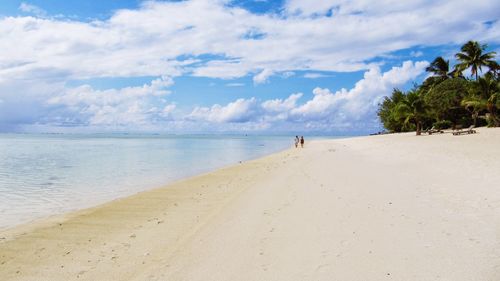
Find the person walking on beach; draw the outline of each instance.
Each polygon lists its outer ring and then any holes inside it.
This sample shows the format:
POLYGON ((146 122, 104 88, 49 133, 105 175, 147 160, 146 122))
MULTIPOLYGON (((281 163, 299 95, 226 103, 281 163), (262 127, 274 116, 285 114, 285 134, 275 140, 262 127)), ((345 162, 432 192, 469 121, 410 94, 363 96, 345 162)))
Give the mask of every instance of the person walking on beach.
POLYGON ((302 135, 300 139, 301 148, 305 147, 304 146, 304 138, 302 135))
POLYGON ((295 138, 295 147, 298 148, 299 141, 299 137, 297 135, 295 138))

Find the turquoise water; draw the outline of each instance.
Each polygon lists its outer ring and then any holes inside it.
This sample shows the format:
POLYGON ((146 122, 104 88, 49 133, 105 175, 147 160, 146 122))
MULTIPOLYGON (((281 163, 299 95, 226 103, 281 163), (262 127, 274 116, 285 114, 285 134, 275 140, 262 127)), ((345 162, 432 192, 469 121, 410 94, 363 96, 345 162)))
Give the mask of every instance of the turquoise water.
POLYGON ((39 218, 96 205, 114 199, 166 184, 179 179, 210 171, 242 161, 256 158, 291 147, 293 143, 293 137, 260 136, 166 136, 92 135, 40 135, 18 134, 0 134, 0 229, 9 227, 39 218))

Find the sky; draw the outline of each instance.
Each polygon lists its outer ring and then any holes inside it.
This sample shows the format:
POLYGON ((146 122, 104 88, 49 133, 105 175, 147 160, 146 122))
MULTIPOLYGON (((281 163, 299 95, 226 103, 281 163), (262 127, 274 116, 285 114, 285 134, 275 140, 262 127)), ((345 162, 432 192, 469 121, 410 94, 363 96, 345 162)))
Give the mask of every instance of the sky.
POLYGON ((500 52, 500 2, 492 0, 462 1, 422 0, 356 0, 189 0, 183 1, 97 0, 38 0, 24 1, 0 1, 0 132, 55 132, 59 133, 98 132, 298 134, 345 135, 365 134, 383 130, 376 114, 378 104, 395 88, 407 90, 427 77, 425 69, 437 55, 454 62, 454 55, 466 41, 473 40, 488 44, 488 51, 500 52))

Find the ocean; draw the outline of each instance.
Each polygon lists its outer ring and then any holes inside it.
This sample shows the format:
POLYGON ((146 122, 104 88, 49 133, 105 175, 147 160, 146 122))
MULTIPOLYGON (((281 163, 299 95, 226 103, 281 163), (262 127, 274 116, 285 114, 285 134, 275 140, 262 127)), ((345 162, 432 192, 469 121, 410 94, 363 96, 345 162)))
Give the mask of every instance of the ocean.
POLYGON ((271 136, 243 136, 185 135, 181 136, 149 135, 68 135, 37 134, 0 134, 0 230, 40 218, 97 205, 115 199, 153 188, 162 186, 180 179, 207 172, 242 161, 253 159, 289 148, 293 145, 293 137, 271 136))

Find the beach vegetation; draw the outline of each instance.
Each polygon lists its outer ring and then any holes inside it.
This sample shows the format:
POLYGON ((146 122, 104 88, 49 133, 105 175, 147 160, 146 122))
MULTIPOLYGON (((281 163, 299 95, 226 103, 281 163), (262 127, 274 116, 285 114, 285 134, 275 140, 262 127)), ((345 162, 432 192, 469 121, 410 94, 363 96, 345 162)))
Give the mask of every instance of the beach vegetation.
POLYGON ((437 78, 444 80, 450 78, 454 76, 452 72, 450 72, 449 61, 440 56, 438 56, 426 69, 426 71, 431 73, 434 75, 430 77, 437 78))
POLYGON ((456 73, 461 73, 466 69, 470 68, 471 72, 471 76, 475 76, 475 80, 478 80, 478 75, 479 71, 481 71, 483 66, 493 69, 498 65, 494 59, 497 53, 493 52, 485 52, 487 48, 487 44, 481 44, 476 41, 469 41, 461 47, 461 51, 454 55, 459 62, 455 67, 456 73))
POLYGON ((404 97, 395 107, 396 116, 398 116, 398 119, 403 120, 403 127, 407 129, 410 124, 415 127, 416 135, 420 135, 422 130, 423 123, 426 118, 428 114, 428 106, 425 102, 422 96, 420 91, 418 89, 414 89, 404 94, 404 97))
POLYGON ((418 136, 426 128, 434 127, 438 129, 454 128, 458 126, 483 126, 500 127, 499 113, 500 107, 500 92, 499 63, 495 60, 496 52, 487 52, 487 45, 474 41, 467 41, 455 56, 457 63, 453 68, 449 61, 440 56, 433 60, 425 70, 431 75, 419 85, 415 85, 413 89, 407 92, 396 89, 379 104, 378 115, 385 129, 391 132, 400 132, 415 131, 418 136), (464 76, 464 72, 470 71, 470 75, 464 76))
POLYGON ((440 130, 447 129, 451 128, 453 124, 451 121, 447 120, 440 120, 442 121, 437 121, 432 124, 435 128, 440 130))
MULTIPOLYGON (((405 97, 405 93, 398 89, 394 89, 390 97, 385 97, 383 102, 379 106, 378 114, 384 127, 388 130, 392 132, 404 132, 409 131, 408 126, 404 126, 404 120, 400 118, 400 115, 396 111, 396 107, 405 97)), ((411 128, 412 130, 415 128, 411 128)))
POLYGON ((431 88, 427 91, 423 91, 424 99, 425 103, 430 107, 430 112, 429 112, 436 121, 447 120, 451 121, 453 124, 465 114, 467 114, 466 109, 461 104, 461 102, 468 92, 468 84, 466 80, 461 78, 452 78, 445 80, 431 88))

